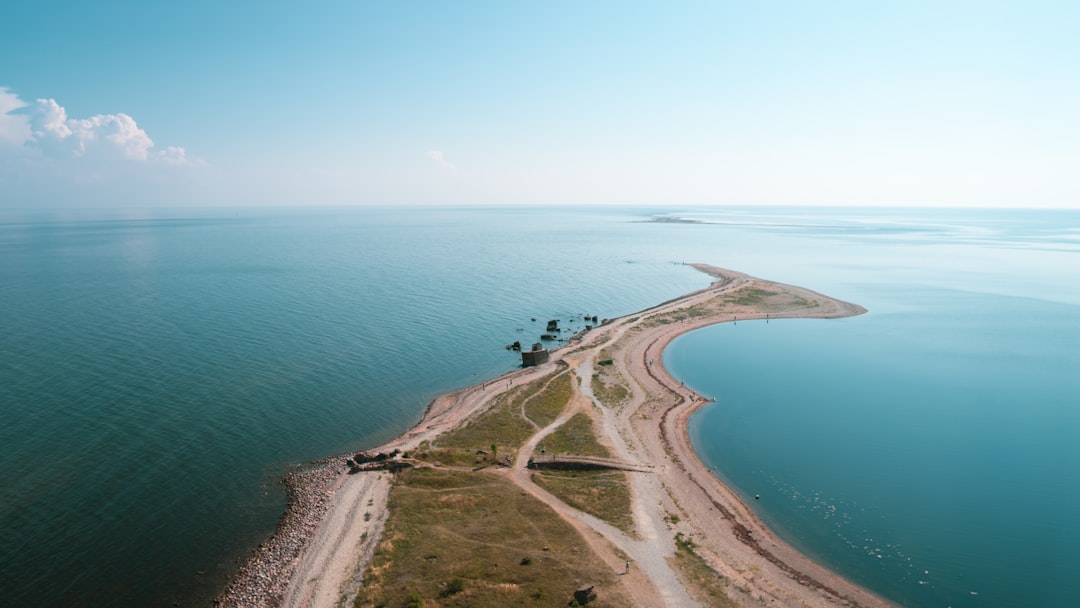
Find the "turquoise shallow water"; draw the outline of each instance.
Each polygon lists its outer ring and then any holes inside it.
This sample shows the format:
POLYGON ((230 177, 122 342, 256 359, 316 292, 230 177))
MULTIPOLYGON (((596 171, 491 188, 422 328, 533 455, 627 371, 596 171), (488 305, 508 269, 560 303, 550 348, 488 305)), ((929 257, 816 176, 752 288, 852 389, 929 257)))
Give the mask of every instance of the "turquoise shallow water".
POLYGON ((0 309, 6 325, 0 345, 0 463, 7 476, 0 492, 0 586, 14 605, 204 605, 222 585, 237 559, 272 530, 282 508, 279 474, 304 461, 380 443, 407 428, 435 395, 512 369, 519 360, 501 346, 534 334, 530 319, 625 315, 708 284, 704 276, 674 261, 702 261, 808 287, 864 304, 872 314, 844 321, 741 324, 685 337, 669 350, 670 365, 719 403, 694 421, 694 436, 704 457, 744 492, 763 493, 762 516, 798 546, 887 595, 923 605, 1000 604, 1003 591, 1049 581, 1045 605, 1078 590, 1063 574, 1077 565, 1064 549, 1076 539, 1077 454, 1068 445, 1076 433, 1076 311, 1080 301, 1078 213, 822 210, 510 209, 286 210, 6 213, 0 216, 0 309), (776 394, 755 394, 751 383, 698 364, 728 358, 749 379, 768 377, 776 394), (704 219, 702 224, 642 223, 657 213, 704 219))
POLYGON ((846 297, 871 308, 868 315, 842 320, 779 320, 718 325, 679 338, 665 352, 665 364, 691 387, 718 400, 694 416, 690 429, 696 449, 717 474, 736 488, 768 524, 791 544, 904 606, 1071 606, 1080 592, 1074 573, 1080 565, 1080 520, 1080 317, 1074 294, 1078 259, 1070 242, 1076 225, 1063 222, 1047 229, 1053 236, 1035 246, 1000 223, 993 228, 962 227, 978 239, 938 237, 901 246, 933 249, 941 255, 918 265, 920 252, 893 256, 887 247, 869 247, 842 272, 850 276, 885 269, 878 277, 849 287, 846 297), (1014 260, 1030 256, 1055 261, 1016 273, 1014 260), (1016 296, 1032 284, 1045 288, 1016 296))
POLYGON ((829 322, 797 320, 718 326, 685 336, 672 345, 664 359, 690 386, 718 400, 692 420, 694 446, 759 510, 769 525, 806 552, 837 566, 843 573, 906 605, 1065 606, 1075 598, 1078 583, 1069 573, 1080 567, 1080 524, 1074 517, 1080 510, 1080 416, 1076 407, 1080 313, 1063 305, 928 290, 904 296, 926 304, 926 310, 829 322))

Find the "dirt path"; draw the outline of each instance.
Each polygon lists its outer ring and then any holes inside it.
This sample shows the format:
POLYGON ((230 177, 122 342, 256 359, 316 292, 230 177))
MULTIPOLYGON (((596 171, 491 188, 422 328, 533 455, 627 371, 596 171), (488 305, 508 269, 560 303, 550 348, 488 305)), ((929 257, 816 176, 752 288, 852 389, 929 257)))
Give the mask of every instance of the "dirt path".
MULTIPOLYGON (((674 552, 658 545, 659 536, 647 537, 643 540, 636 540, 606 522, 571 507, 533 482, 527 466, 529 458, 543 439, 556 430, 575 415, 592 407, 591 399, 579 390, 575 380, 572 396, 567 406, 555 421, 532 435, 519 450, 509 478, 525 491, 545 503, 577 530, 593 551, 605 561, 612 570, 623 574, 622 582, 631 596, 643 607, 695 606, 665 561, 665 556, 674 552), (627 560, 632 564, 628 573, 625 568, 627 560)), ((580 369, 580 361, 563 359, 583 377, 591 377, 591 357, 584 371, 580 369)))

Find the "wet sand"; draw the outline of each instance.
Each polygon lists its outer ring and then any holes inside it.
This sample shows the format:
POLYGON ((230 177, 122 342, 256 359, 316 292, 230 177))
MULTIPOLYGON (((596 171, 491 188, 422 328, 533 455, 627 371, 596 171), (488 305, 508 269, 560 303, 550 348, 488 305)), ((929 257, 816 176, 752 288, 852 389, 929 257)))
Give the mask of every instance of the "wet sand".
MULTIPOLYGON (((641 527, 655 532, 652 544, 641 548, 651 554, 673 555, 676 532, 694 540, 700 555, 739 590, 732 599, 744 605, 827 606, 886 606, 891 604, 820 566, 774 536, 735 493, 711 474, 692 449, 687 426, 690 415, 709 401, 679 384, 661 365, 663 348, 678 335, 710 324, 758 318, 836 318, 863 314, 866 309, 801 288, 761 280, 739 273, 704 265, 693 266, 718 279, 709 287, 607 323, 584 334, 552 353, 550 363, 520 370, 434 399, 419 423, 403 435, 371 451, 409 450, 459 425, 491 403, 492 398, 510 388, 547 374, 559 360, 583 377, 590 377, 595 357, 603 347, 632 391, 628 403, 601 412, 601 428, 622 458, 649 464, 656 472, 631 476, 636 515, 641 527), (665 523, 669 513, 680 513, 678 524, 665 523)), ((222 606, 270 606, 313 607, 351 605, 386 518, 390 474, 378 471, 347 474, 346 456, 326 460, 288 480, 289 506, 274 537, 256 549, 216 604, 222 606)), ((677 605, 690 605, 685 591, 662 588, 677 583, 667 572, 648 573, 641 585, 651 586, 652 597, 681 597, 677 605)), ((665 560, 641 560, 642 566, 652 562, 663 571, 665 560)), ((626 540, 606 538, 613 547, 626 540)), ((565 509, 557 509, 565 517, 575 517, 565 509)))

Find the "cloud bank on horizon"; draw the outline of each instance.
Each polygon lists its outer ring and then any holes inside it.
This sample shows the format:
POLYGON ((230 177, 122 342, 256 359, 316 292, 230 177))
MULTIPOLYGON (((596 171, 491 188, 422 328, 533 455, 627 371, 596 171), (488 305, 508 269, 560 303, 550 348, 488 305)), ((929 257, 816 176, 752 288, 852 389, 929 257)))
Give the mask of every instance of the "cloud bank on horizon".
POLYGON ((190 157, 182 146, 159 146, 131 115, 124 113, 96 114, 84 118, 70 117, 65 108, 52 98, 40 98, 29 104, 5 86, 0 88, 0 207, 27 208, 96 206, 121 207, 136 203, 144 205, 182 204, 188 201, 167 194, 176 184, 186 182, 180 172, 196 170, 207 165, 202 159, 190 157))
POLYGON ((132 117, 124 113, 100 114, 81 119, 68 117, 66 110, 53 99, 38 99, 31 106, 5 87, 0 87, 0 149, 12 156, 40 154, 58 160, 71 160, 83 158, 93 158, 148 162, 182 166, 201 163, 188 158, 185 148, 177 146, 156 147, 154 142, 132 117))

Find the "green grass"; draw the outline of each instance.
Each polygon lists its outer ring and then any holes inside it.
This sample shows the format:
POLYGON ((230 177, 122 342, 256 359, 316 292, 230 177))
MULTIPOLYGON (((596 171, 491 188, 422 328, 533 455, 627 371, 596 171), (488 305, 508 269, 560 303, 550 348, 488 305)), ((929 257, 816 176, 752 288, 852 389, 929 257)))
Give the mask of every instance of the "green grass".
POLYGON ((598 442, 593 426, 592 419, 586 414, 578 413, 564 424, 542 440, 542 444, 548 454, 570 454, 586 456, 609 457, 611 452, 604 446, 598 442))
POLYGON ((572 379, 568 371, 564 371, 559 373, 554 377, 542 388, 524 402, 525 415, 539 427, 544 427, 552 423, 566 407, 572 395, 572 379))
POLYGON ((398 473, 390 495, 391 509, 383 540, 364 576, 364 582, 355 604, 358 608, 381 606, 396 608, 410 604, 431 607, 566 606, 577 586, 587 583, 596 584, 599 597, 591 606, 608 607, 632 605, 620 588, 617 576, 591 551, 576 531, 542 503, 528 495, 501 476, 431 469, 418 469, 398 473))
POLYGON ((545 426, 556 419, 567 404, 572 393, 572 379, 568 371, 561 371, 541 378, 496 397, 489 409, 473 419, 466 425, 450 432, 437 439, 434 445, 414 451, 413 457, 428 462, 437 462, 447 466, 475 467, 493 464, 496 458, 500 463, 505 455, 515 454, 524 442, 541 426, 545 426), (492 458, 492 445, 495 446, 495 458, 492 458), (478 454, 479 450, 485 451, 488 455, 478 454), (522 416, 523 409, 529 418, 522 416))
POLYGON ((491 408, 471 421, 465 426, 445 434, 435 442, 438 447, 445 448, 464 449, 472 453, 479 449, 490 451, 491 445, 495 444, 499 453, 514 453, 535 430, 535 427, 521 416, 521 403, 538 392, 548 378, 542 378, 525 386, 498 396, 491 408))
MULTIPOLYGON (((579 471, 549 470, 534 472, 532 479, 568 505, 602 519, 631 534, 634 526, 630 505, 631 499, 626 474, 621 471, 593 470, 579 471)), ((592 419, 584 413, 578 413, 542 441, 547 454, 570 454, 586 456, 610 457, 610 451, 597 440, 592 419)))
POLYGON ((532 476, 533 481, 572 507, 595 516, 630 534, 634 534, 634 523, 626 473, 621 471, 603 470, 588 470, 574 471, 550 469, 536 472, 532 476))

